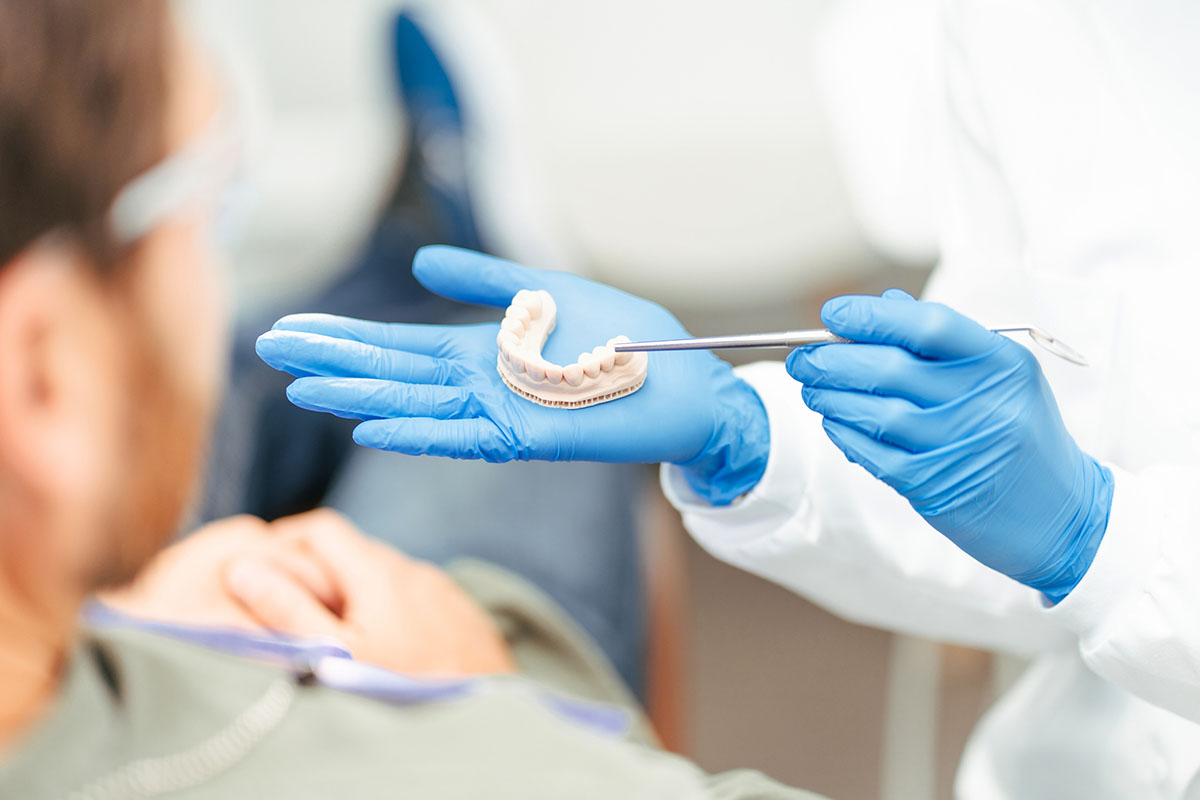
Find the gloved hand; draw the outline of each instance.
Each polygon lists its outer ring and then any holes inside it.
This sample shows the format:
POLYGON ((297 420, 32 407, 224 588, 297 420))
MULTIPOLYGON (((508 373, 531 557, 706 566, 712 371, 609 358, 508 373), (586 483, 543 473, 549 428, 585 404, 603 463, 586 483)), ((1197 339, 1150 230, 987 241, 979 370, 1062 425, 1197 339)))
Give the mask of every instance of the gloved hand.
POLYGON ((824 430, 845 455, 899 492, 934 527, 978 561, 1040 591, 1056 603, 1068 594, 1088 570, 1106 528, 1113 494, 1113 475, 1080 449, 1064 426, 1052 393, 1032 352, 940 304, 919 302, 897 289, 878 297, 838 297, 824 304, 822 318, 831 331, 855 342, 796 349, 787 358, 788 373, 804 384, 803 401, 823 417, 824 430))
MULTIPOLYGON (((713 504, 726 504, 753 487, 764 471, 770 446, 767 418, 757 394, 722 361, 706 351, 650 353, 647 381, 639 391, 618 400, 576 410, 547 408, 520 397, 505 386, 496 370, 498 323, 438 326, 376 323, 325 315, 286 316, 258 340, 257 353, 270 365, 299 377, 288 389, 289 400, 303 408, 366 420, 353 433, 358 444, 409 454, 426 454, 500 462, 516 460, 679 463, 696 492, 713 504)), ((414 275, 427 288, 450 299, 504 308, 520 289, 548 290, 558 306, 557 324, 543 353, 553 363, 571 363, 581 354, 621 333, 635 340, 685 337, 689 334, 669 312, 650 302, 571 274, 532 269, 471 251, 439 246, 421 249, 414 260, 414 275)))

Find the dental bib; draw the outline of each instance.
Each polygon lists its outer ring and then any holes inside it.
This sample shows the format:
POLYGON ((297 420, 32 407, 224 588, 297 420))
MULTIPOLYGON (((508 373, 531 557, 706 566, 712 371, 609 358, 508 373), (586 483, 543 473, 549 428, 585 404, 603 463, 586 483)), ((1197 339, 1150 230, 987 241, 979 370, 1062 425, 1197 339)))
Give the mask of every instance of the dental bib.
POLYGON ((644 384, 648 363, 647 353, 615 353, 612 344, 631 341, 625 336, 614 337, 589 353, 582 353, 576 362, 562 367, 542 358, 542 349, 555 326, 557 310, 552 296, 544 290, 520 290, 508 307, 497 338, 497 371, 510 389, 525 399, 550 407, 576 409, 611 401, 636 392, 644 384))

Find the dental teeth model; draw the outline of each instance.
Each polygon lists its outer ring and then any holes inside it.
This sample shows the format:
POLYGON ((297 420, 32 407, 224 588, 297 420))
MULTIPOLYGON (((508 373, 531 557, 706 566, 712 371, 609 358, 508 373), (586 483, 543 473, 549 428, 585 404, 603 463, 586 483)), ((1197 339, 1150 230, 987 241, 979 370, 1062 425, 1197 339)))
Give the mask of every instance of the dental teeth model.
POLYGON ((565 366, 550 363, 542 357, 542 350, 556 323, 556 306, 551 295, 545 291, 522 290, 516 294, 507 310, 497 338, 498 351, 497 370, 508 387, 522 397, 545 406, 576 409, 614 400, 637 391, 644 384, 648 362, 647 353, 614 353, 613 343, 630 341, 625 335, 616 337, 589 353, 583 353, 575 363, 565 366))

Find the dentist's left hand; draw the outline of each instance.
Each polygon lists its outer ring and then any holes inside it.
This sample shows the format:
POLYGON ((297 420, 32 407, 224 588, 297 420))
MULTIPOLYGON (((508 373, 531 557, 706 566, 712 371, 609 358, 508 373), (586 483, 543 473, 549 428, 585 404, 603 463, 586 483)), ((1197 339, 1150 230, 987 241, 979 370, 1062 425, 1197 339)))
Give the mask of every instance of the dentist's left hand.
MULTIPOLYGON (((358 444, 409 454, 425 454, 499 462, 521 460, 679 463, 695 490, 712 503, 726 503, 755 486, 765 467, 770 444, 766 414, 755 392, 723 361, 706 352, 651 353, 647 381, 638 392, 615 401, 576 410, 546 408, 518 396, 505 386, 496 370, 498 323, 475 325, 385 324, 325 315, 307 314, 285 317, 258 340, 258 353, 268 364, 298 377, 288 390, 288 399, 302 408, 365 420, 353 433, 358 444)), ((428 289, 455 300, 503 308, 520 289, 545 289, 555 298, 559 321, 545 348, 548 360, 565 363, 620 333, 636 340, 686 337, 688 333, 670 313, 656 304, 571 274, 527 268, 492 257, 447 246, 419 250, 412 270, 428 289)))

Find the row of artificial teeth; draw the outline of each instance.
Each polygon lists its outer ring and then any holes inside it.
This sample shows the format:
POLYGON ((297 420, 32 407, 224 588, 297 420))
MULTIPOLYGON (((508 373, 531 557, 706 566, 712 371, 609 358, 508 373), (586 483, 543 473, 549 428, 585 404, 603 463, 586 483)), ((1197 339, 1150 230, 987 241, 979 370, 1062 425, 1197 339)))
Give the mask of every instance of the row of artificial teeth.
POLYGON ((530 325, 532 320, 540 318, 544 311, 544 305, 541 295, 537 292, 526 290, 521 290, 514 297, 512 302, 506 311, 505 320, 514 319, 521 323, 521 329, 525 331, 530 325))
POLYGON ((497 344, 502 347, 507 343, 513 348, 523 339, 535 320, 541 318, 544 311, 544 305, 541 298, 537 293, 522 289, 514 298, 512 304, 507 308, 504 320, 502 320, 500 333, 497 338, 497 344))
POLYGON ((564 382, 573 387, 581 386, 585 378, 596 378, 603 372, 609 372, 630 362, 632 353, 615 353, 612 344, 630 341, 627 337, 616 337, 603 346, 598 346, 590 352, 581 353, 576 362, 565 366, 559 366, 541 359, 527 359, 515 351, 516 344, 502 334, 499 343, 501 357, 515 375, 524 373, 533 381, 545 381, 554 386, 564 382))
POLYGON ((628 353, 617 353, 612 349, 613 344, 630 341, 626 336, 613 337, 605 346, 598 346, 590 353, 582 353, 576 363, 562 367, 548 362, 541 358, 529 359, 516 352, 535 321, 541 318, 545 310, 542 298, 537 292, 522 290, 516 295, 508 308, 497 337, 497 344, 502 358, 515 375, 524 373, 533 381, 545 381, 555 386, 565 381, 572 387, 580 386, 585 378, 597 378, 601 372, 610 372, 617 366, 623 366, 631 361, 632 355, 628 353))

